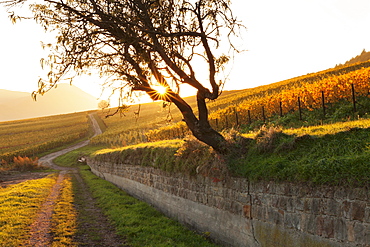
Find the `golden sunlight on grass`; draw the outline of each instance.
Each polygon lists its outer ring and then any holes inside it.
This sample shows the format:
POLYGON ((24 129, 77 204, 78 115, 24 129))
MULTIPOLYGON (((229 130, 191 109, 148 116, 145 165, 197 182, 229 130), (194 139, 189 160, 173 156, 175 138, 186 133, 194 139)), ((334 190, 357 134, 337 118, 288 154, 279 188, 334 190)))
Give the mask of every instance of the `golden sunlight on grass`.
POLYGON ((73 241, 73 237, 77 230, 77 213, 75 208, 73 204, 74 200, 74 196, 72 187, 72 183, 70 175, 67 175, 63 182, 63 188, 58 200, 54 209, 54 213, 52 219, 52 231, 54 238, 52 246, 78 246, 78 244, 73 241))
MULTIPOLYGON (((305 127, 297 128, 282 129, 282 132, 291 135, 295 135, 299 136, 306 135, 317 136, 321 136, 329 134, 335 134, 339 132, 346 131, 347 131, 353 128, 370 128, 370 119, 360 119, 362 120, 358 120, 346 122, 341 122, 330 124, 326 124, 322 125, 305 127)), ((249 138, 253 138, 256 136, 257 132, 249 132, 251 133, 243 134, 244 137, 249 138)))
POLYGON ((32 180, 4 188, 0 188, 0 246, 20 246, 29 240, 29 232, 31 223, 33 222, 39 209, 47 196, 49 195, 51 187, 56 183, 56 175, 51 175, 42 179, 32 180))

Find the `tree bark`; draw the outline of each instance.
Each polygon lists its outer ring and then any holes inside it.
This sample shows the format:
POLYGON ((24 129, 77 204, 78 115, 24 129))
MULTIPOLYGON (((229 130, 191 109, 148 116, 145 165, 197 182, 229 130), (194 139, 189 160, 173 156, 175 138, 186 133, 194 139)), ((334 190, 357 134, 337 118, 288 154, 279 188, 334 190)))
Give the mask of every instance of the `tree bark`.
POLYGON ((170 94, 172 102, 176 105, 181 112, 188 127, 194 136, 199 140, 210 146, 218 153, 223 155, 227 155, 230 152, 228 143, 222 135, 212 128, 208 120, 208 111, 206 106, 205 99, 202 95, 202 93, 198 92, 197 97, 198 106, 199 114, 199 120, 195 115, 191 107, 178 95, 174 93, 170 94))

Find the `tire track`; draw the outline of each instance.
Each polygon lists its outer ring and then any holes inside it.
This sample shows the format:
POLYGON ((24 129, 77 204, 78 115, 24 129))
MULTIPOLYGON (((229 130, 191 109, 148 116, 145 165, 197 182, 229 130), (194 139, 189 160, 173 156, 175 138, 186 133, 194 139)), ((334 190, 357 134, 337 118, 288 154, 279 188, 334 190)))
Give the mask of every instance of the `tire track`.
MULTIPOLYGON (((56 182, 52 188, 50 193, 46 200, 42 205, 40 210, 35 220, 31 226, 30 233, 30 237, 29 242, 24 245, 29 246, 33 246, 37 247, 42 246, 50 246, 52 241, 51 228, 51 220, 53 212, 54 207, 57 199, 60 194, 62 187, 62 183, 64 179, 66 174, 74 170, 75 175, 77 173, 76 168, 67 168, 58 166, 52 162, 57 157, 72 151, 79 148, 83 147, 89 144, 91 140, 86 140, 70 147, 64 149, 47 155, 39 159, 39 163, 43 165, 60 171, 56 182)), ((89 114, 90 119, 94 130, 95 136, 102 133, 100 128, 93 114, 89 114)))

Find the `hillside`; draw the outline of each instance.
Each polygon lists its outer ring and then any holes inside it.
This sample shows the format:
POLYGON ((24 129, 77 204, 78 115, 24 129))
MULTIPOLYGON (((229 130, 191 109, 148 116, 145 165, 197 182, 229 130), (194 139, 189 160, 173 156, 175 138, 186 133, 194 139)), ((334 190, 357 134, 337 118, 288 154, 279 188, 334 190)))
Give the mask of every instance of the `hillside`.
MULTIPOLYGON (((206 103, 209 109, 211 124, 218 132, 235 126, 243 132, 247 132, 266 124, 270 124, 288 127, 308 126, 348 120, 368 116, 368 107, 370 103, 368 95, 370 88, 368 81, 368 76, 370 72, 370 61, 329 69, 250 89, 227 91, 223 92, 219 99, 206 103), (353 92, 355 92, 356 102, 356 110, 353 105, 353 92), (324 93, 324 108, 322 107, 323 95, 324 93), (300 105, 300 112, 298 108, 298 96, 300 105)), ((141 105, 140 118, 134 118, 139 107, 133 106, 125 113, 126 117, 122 117, 118 114, 104 120, 108 128, 103 134, 96 137, 91 141, 95 144, 102 144, 117 147, 143 142, 177 138, 183 138, 188 132, 178 110, 172 105, 171 110, 172 121, 168 121, 168 108, 164 109, 160 102, 141 105)), ((196 106, 195 96, 184 99, 192 106, 196 106)), ((108 113, 100 112, 100 116, 104 118, 108 113)))
POLYGON ((347 61, 342 65, 342 64, 337 65, 337 67, 342 66, 349 65, 361 62, 365 62, 369 60, 370 60, 370 52, 366 52, 366 50, 364 49, 361 54, 354 57, 347 61))
POLYGON ((51 90, 42 96, 38 96, 36 101, 34 101, 29 93, 9 91, 7 90, 0 90, 0 121, 6 121, 31 118, 77 112, 96 109, 98 103, 97 99, 74 86, 70 86, 69 84, 59 84, 57 88, 51 90))

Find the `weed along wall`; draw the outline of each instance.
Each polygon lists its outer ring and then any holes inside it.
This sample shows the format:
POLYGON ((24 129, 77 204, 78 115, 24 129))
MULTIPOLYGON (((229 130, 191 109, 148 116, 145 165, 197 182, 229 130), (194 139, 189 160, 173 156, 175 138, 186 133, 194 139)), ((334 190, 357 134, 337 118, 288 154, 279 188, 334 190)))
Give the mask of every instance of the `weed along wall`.
POLYGON ((155 168, 107 163, 90 160, 87 162, 93 173, 115 184, 130 194, 152 205, 170 217, 175 218, 180 222, 208 235, 217 242, 227 246, 329 246, 370 246, 370 192, 364 188, 349 189, 338 187, 314 187, 284 183, 264 182, 249 182, 245 179, 239 178, 230 178, 219 182, 203 176, 189 177, 179 174, 174 175, 155 168))

